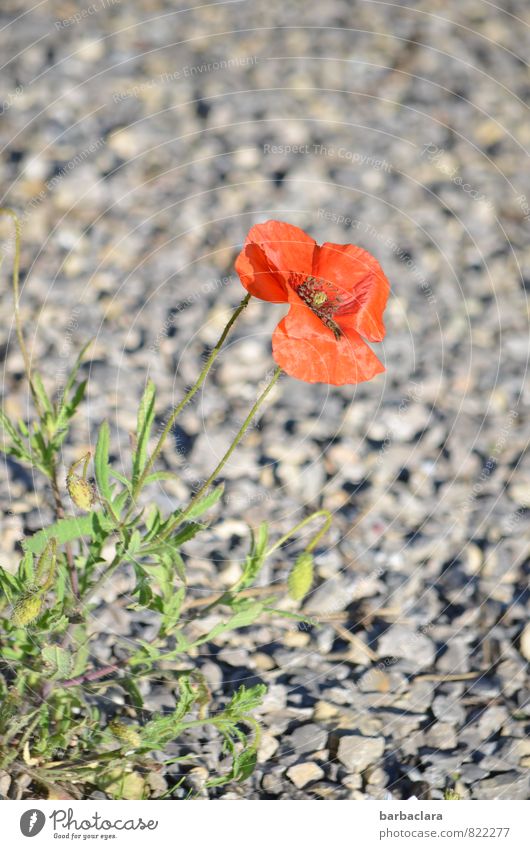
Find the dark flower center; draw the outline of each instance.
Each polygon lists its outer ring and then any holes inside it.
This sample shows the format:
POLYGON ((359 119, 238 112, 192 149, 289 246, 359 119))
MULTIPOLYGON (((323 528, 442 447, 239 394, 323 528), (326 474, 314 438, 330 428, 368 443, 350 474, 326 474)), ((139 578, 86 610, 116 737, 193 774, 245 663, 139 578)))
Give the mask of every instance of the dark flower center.
POLYGON ((290 282, 298 295, 321 321, 327 327, 332 331, 336 339, 340 339, 343 333, 339 325, 335 322, 334 317, 341 305, 340 293, 333 292, 334 287, 323 280, 311 276, 291 275, 290 282))

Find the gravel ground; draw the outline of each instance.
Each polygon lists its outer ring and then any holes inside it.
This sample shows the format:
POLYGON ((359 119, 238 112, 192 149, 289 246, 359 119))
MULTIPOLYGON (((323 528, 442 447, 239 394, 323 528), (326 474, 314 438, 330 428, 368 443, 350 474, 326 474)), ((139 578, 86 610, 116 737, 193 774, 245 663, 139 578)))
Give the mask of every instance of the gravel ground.
MULTIPOLYGON (((112 423, 115 461, 125 463, 128 439, 147 371, 159 387, 160 421, 196 373, 198 360, 243 294, 232 267, 249 225, 273 216, 300 225, 320 241, 355 242, 378 256, 392 284, 385 342, 377 347, 388 371, 368 384, 337 389, 284 380, 226 471, 226 497, 205 540, 186 548, 193 583, 202 588, 229 586, 247 544, 246 524, 268 519, 276 536, 318 506, 334 512, 334 527, 317 553, 317 583, 305 606, 321 624, 304 630, 273 620, 219 640, 196 659, 218 701, 241 682, 265 681, 270 688, 260 715, 265 731, 257 771, 246 783, 214 791, 230 798, 441 798, 447 786, 471 799, 528 798, 530 754, 527 662, 530 658, 529 593, 529 398, 527 381, 530 195, 528 97, 528 7, 524 0, 506 0, 504 12, 481 0, 430 0, 421 7, 356 0, 216 3, 180 11, 168 0, 106 0, 25 4, 4 0, 0 14, 3 71, 0 169, 4 203, 18 209, 24 221, 24 318, 36 337, 33 350, 49 381, 61 384, 68 363, 87 338, 95 336, 87 402, 77 425, 75 452, 91 444, 103 417, 112 423)), ((175 506, 216 463, 271 367, 270 335, 284 308, 255 301, 243 317, 196 403, 182 414, 179 431, 163 457, 169 468, 183 467, 182 482, 154 493, 165 506, 175 506)), ((43 485, 14 463, 2 464, 1 561, 12 562, 17 539, 50 517, 43 485)), ((9 297, 2 298, 3 399, 9 413, 24 415, 26 400, 12 329, 9 297)), ((118 603, 99 617, 101 658, 111 657, 116 636, 147 636, 150 624, 139 616, 133 634, 118 603)), ((221 761, 218 737, 202 733, 174 746, 204 753, 186 786, 201 792, 202 778, 221 761)), ((144 686, 149 709, 171 706, 175 695, 153 682, 144 686)), ((283 553, 263 577, 264 584, 285 580, 289 560, 283 553)), ((126 575, 113 583, 107 601, 131 587, 126 575)), ((65 465, 75 455, 65 446, 65 465)))

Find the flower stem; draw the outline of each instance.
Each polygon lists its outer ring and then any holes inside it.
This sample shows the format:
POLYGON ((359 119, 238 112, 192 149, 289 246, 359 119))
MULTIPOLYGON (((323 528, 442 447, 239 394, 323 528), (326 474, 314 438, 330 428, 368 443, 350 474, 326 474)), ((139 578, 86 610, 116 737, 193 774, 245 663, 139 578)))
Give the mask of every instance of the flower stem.
POLYGON ((241 313, 246 307, 249 302, 251 295, 247 294, 233 313, 216 344, 210 354, 196 382, 188 391, 182 400, 173 410, 146 465, 135 486, 132 494, 133 502, 141 490, 147 477, 160 454, 167 438, 177 418, 183 409, 193 397, 204 382, 222 346, 232 327, 241 313))
POLYGON ((15 251, 12 278, 12 286, 14 306, 14 312, 16 333, 23 360, 25 372, 28 382, 35 407, 40 416, 42 412, 39 399, 34 386, 31 374, 31 363, 24 337, 20 315, 19 307, 20 295, 19 278, 21 245, 21 228, 20 221, 16 213, 12 209, 5 207, 0 207, 0 214, 9 216, 13 221, 15 232, 15 251))
POLYGON ((202 485, 192 498, 185 510, 176 517, 174 522, 167 527, 161 536, 166 539, 176 525, 182 524, 190 514, 197 503, 216 478, 229 459, 250 425, 257 412, 267 397, 279 378, 282 372, 282 368, 278 367, 275 370, 272 378, 257 399, 251 409, 231 444, 209 477, 202 485))
POLYGON ((322 527, 312 538, 310 542, 304 550, 309 553, 315 548, 321 538, 328 530, 332 522, 332 515, 327 509, 322 509, 312 513, 301 521, 274 543, 272 547, 267 550, 265 557, 269 556, 294 535, 298 531, 314 520, 321 517, 326 517, 322 527))

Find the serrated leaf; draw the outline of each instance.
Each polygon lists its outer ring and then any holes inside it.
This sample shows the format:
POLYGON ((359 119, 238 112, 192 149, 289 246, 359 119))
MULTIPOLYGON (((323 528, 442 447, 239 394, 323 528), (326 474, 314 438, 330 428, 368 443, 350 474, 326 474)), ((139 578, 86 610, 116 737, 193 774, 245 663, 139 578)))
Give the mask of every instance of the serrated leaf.
POLYGON ((43 647, 41 652, 44 663, 50 670, 51 678, 58 679, 68 678, 72 670, 73 665, 71 656, 66 650, 57 645, 49 645, 43 647))
POLYGON ((108 422, 104 421, 100 427, 97 440, 94 461, 94 467, 97 486, 100 493, 106 500, 111 501, 113 493, 110 485, 109 474, 109 448, 110 434, 108 422))
POLYGON ((254 710, 260 705, 267 691, 267 686, 264 684, 258 684, 249 688, 242 685, 233 695, 225 710, 229 714, 236 717, 254 710))
POLYGON ((101 511, 95 511, 82 516, 71 517, 63 519, 25 539, 23 543, 24 552, 30 552, 37 555, 41 553, 49 542, 51 538, 55 537, 59 546, 86 536, 92 536, 94 517, 96 515, 100 527, 106 531, 112 530, 113 525, 104 515, 101 511))
POLYGON ((176 593, 164 601, 163 610, 163 618, 162 623, 164 632, 167 634, 176 626, 180 618, 180 613, 186 594, 186 589, 182 586, 176 593))
POLYGON ((248 602, 225 622, 221 622, 216 625, 204 636, 195 641, 193 645, 198 646, 208 641, 212 640, 220 634, 228 630, 233 630, 251 625, 255 622, 262 612, 264 608, 264 603, 252 601, 248 602))
POLYGON ((67 432, 67 426, 68 422, 74 415, 79 405, 84 398, 88 381, 83 379, 78 385, 75 390, 74 394, 71 399, 61 406, 56 420, 55 425, 58 434, 54 440, 55 447, 59 447, 65 439, 67 432))
POLYGON ((0 410, 0 424, 16 445, 24 450, 25 447, 20 435, 15 427, 3 410, 0 410))
POLYGON ((138 553, 140 549, 142 540, 141 535, 138 529, 135 529, 130 537, 125 556, 129 558, 134 558, 138 553))
POLYGON ((0 589, 4 594, 9 602, 12 603, 14 596, 19 594, 21 589, 15 576, 10 573, 2 567, 0 565, 0 589))
POLYGON ((76 677, 83 674, 86 669, 90 655, 90 642, 87 636, 85 629, 83 625, 75 627, 72 631, 72 644, 78 647, 73 653, 72 660, 72 667, 70 673, 70 677, 76 677))
POLYGON ((137 422, 137 430, 136 434, 137 444, 133 460, 133 484, 137 482, 143 471, 147 460, 148 443, 155 414, 155 399, 156 389, 153 382, 150 379, 147 383, 139 408, 137 422))
POLYGON ((120 679, 120 685, 126 692, 129 696, 134 707, 138 710, 142 710, 144 705, 143 698, 141 693, 133 678, 127 677, 120 679))
POLYGON ((269 532, 267 523, 263 521, 260 525, 256 536, 251 530, 251 550, 244 563, 242 576, 233 588, 233 591, 238 591, 246 588, 254 584, 265 562, 269 532))
POLYGON ((257 754, 254 747, 246 748, 239 754, 235 753, 234 746, 230 749, 233 758, 231 770, 223 776, 213 779, 209 779, 206 783, 205 787, 217 787, 222 786, 232 781, 236 781, 241 782, 250 776, 255 768, 257 760, 257 754))
POLYGON ((248 748, 241 753, 237 759, 234 769, 234 779, 239 782, 246 780, 254 771, 257 761, 257 753, 255 748, 248 748))
POLYGON ((41 405, 43 410, 48 414, 53 415, 53 406, 48 394, 44 386, 41 376, 38 372, 32 372, 32 380, 35 392, 41 405))
POLYGON ((190 522, 184 525, 178 532, 169 538, 168 542, 170 542, 172 546, 177 547, 194 538, 200 531, 204 530, 206 526, 202 523, 190 522))
POLYGON ((64 402, 73 387, 80 367, 83 361, 86 352, 94 340, 90 339, 82 348, 79 353, 65 385, 62 398, 64 402))
POLYGON ((224 484, 221 484, 198 501, 186 514, 186 519, 191 519, 196 518, 208 510, 217 503, 223 494, 224 490, 224 484))

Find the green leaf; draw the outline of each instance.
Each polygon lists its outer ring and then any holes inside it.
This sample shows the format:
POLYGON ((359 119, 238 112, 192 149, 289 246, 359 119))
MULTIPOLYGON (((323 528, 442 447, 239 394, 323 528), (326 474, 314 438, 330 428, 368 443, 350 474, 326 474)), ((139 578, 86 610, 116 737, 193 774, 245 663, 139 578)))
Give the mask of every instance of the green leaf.
POLYGON ((200 531, 204 530, 206 526, 201 523, 188 522, 177 533, 169 538, 168 543, 169 541, 173 547, 178 547, 195 537, 200 531))
POLYGON ((67 434, 67 426, 69 421, 74 415, 79 405, 84 398, 88 381, 84 379, 76 388, 73 397, 61 406, 56 420, 55 425, 58 434, 54 441, 54 445, 59 448, 67 434))
POLYGON ((242 575, 232 591, 238 591, 247 588, 253 584, 265 562, 269 532, 267 523, 264 522, 260 524, 256 537, 251 530, 251 550, 244 563, 242 575))
POLYGON ((117 480, 123 484, 126 488, 129 493, 131 490, 131 483, 126 476, 118 472, 114 468, 109 468, 109 475, 117 480))
POLYGON ((257 753, 255 747, 245 748, 242 753, 236 754, 235 747, 232 742, 232 745, 228 747, 232 753, 233 760, 231 769, 228 773, 215 779, 211 779, 206 782, 206 787, 218 787, 233 781, 241 782, 246 779, 251 775, 255 768, 257 760, 257 753))
POLYGON ((0 450, 4 453, 25 461, 29 463, 32 463, 31 453, 29 449, 24 443, 18 431, 6 415, 3 410, 0 410, 0 426, 4 431, 4 439, 0 446, 0 450), (9 436, 11 440, 11 444, 6 444, 5 435, 9 436))
POLYGON ((21 437, 16 428, 10 420, 3 410, 0 410, 0 424, 16 445, 24 449, 24 446, 21 437))
POLYGON ((54 412, 52 403, 45 388, 41 377, 38 372, 32 372, 32 380, 35 391, 43 410, 50 415, 53 416, 54 412))
POLYGON ((258 684, 250 688, 246 688, 243 684, 233 695, 225 710, 225 712, 235 717, 241 716, 242 714, 251 712, 257 708, 261 703, 267 691, 266 684, 258 684))
POLYGON ((199 500, 187 514, 185 518, 190 519, 196 518, 208 510, 217 503, 223 494, 224 490, 224 484, 221 484, 209 493, 199 500))
POLYGON ((256 767, 257 759, 257 753, 256 749, 252 747, 244 750, 237 759, 234 770, 234 779, 240 783, 250 777, 256 767))
POLYGON ((120 493, 116 497, 112 502, 112 507, 113 511, 116 515, 120 517, 123 510, 129 498, 130 492, 126 489, 120 493))
POLYGON ((139 408, 137 422, 137 444, 133 462, 133 484, 135 484, 144 470, 147 459, 148 443, 155 414, 155 396, 156 390, 153 382, 149 380, 146 386, 139 408))
POLYGON ((69 653, 58 645, 49 645, 43 647, 41 651, 42 657, 45 665, 50 669, 51 677, 55 679, 59 679, 68 678, 72 670, 72 659, 69 653))
POLYGON ((20 561, 18 568, 18 577, 21 584, 24 587, 35 582, 34 558, 33 553, 26 551, 20 561))
POLYGON ((110 434, 108 422, 104 421, 101 425, 99 430, 94 459, 95 476, 98 489, 103 498, 111 502, 113 493, 109 479, 109 446, 110 434))
POLYGON ((77 374, 84 358, 86 352, 94 340, 90 339, 82 348, 76 360, 65 385, 59 405, 59 415, 61 414, 61 410, 65 405, 76 380, 77 374))
POLYGON ((183 719, 189 711, 196 698, 196 691, 192 688, 189 675, 181 675, 179 678, 179 687, 178 685, 179 700, 173 715, 173 719, 176 721, 183 719))
POLYGON ((21 592, 21 588, 16 578, 10 573, 2 567, 0 565, 0 589, 5 595, 8 601, 12 603, 15 596, 21 592))
POLYGON ((185 587, 181 587, 177 592, 168 599, 164 601, 163 610, 163 616, 162 625, 164 633, 167 634, 176 626, 180 618, 181 609, 186 595, 186 591, 185 587))
POLYGON ((178 476, 174 472, 164 471, 158 471, 148 475, 145 479, 144 486, 162 480, 178 479, 178 476))
POLYGON ((100 527, 106 531, 112 531, 113 525, 104 515, 101 511, 95 511, 82 516, 71 517, 63 519, 25 539, 23 543, 24 552, 30 552, 37 555, 41 553, 51 539, 55 537, 59 546, 79 538, 92 535, 95 515, 100 527))
POLYGON ((144 705, 143 698, 141 693, 132 677, 128 677, 120 679, 120 685, 129 696, 134 707, 138 710, 142 710, 144 705))
POLYGON ((87 636, 84 626, 80 625, 75 627, 72 631, 72 643, 79 648, 73 653, 72 662, 72 667, 70 673, 70 677, 76 677, 83 674, 87 666, 90 655, 90 642, 87 636))
POLYGON ((264 608, 264 603, 253 601, 243 603, 238 611, 225 622, 221 622, 216 625, 204 636, 195 641, 193 645, 197 646, 213 639, 225 631, 232 630, 248 626, 254 623, 261 614, 264 608))

